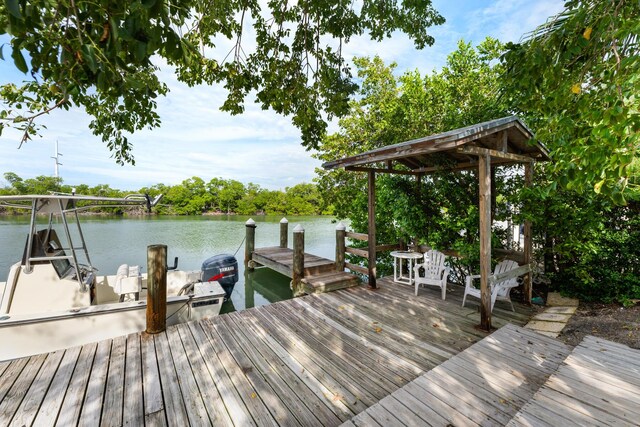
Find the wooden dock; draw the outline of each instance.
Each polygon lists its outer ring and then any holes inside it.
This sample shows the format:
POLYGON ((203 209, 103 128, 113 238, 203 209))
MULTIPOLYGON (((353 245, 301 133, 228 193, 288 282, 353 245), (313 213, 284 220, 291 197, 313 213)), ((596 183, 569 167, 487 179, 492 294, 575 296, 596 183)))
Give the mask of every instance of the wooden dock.
POLYGON ((367 426, 371 427, 404 425, 421 426, 439 425, 472 426, 480 425, 503 426, 509 422, 523 405, 531 399, 539 388, 558 367, 570 352, 570 348, 556 340, 513 325, 507 325, 391 394, 347 422, 343 426, 367 426))
MULTIPOLYGON (((207 425, 340 425, 487 335, 475 328, 480 318, 474 301, 461 308, 461 289, 454 287, 443 302, 438 290, 426 289, 415 298, 412 288, 391 283, 385 279, 379 281, 380 289, 372 291, 359 287, 318 295, 312 295, 217 317, 204 321, 178 325, 156 335, 136 334, 57 352, 0 363, 0 425, 207 425)), ((516 304, 517 313, 502 309, 498 303, 493 313, 494 324, 502 326, 510 322, 523 326, 532 313, 530 309, 516 304)))
POLYGON ((633 350, 626 346, 591 336, 587 336, 573 351, 558 370, 512 420, 507 426, 574 426, 597 425, 636 426, 640 424, 640 350, 633 350))
POLYGON ((277 426, 397 426, 458 425, 521 426, 636 425, 640 415, 640 351, 590 337, 572 351, 559 341, 516 326, 525 324, 533 310, 516 304, 515 314, 498 302, 493 312, 494 324, 504 327, 489 336, 476 328, 480 316, 475 300, 460 308, 462 290, 454 286, 442 302, 439 290, 428 288, 415 297, 411 288, 382 279, 374 292, 362 286, 319 295, 311 295, 216 317, 205 321, 178 325, 156 335, 136 334, 42 355, 0 363, 0 426, 102 425, 193 426, 277 426))
MULTIPOLYGON (((359 283, 357 276, 343 271, 336 271, 335 261, 308 253, 303 253, 304 263, 302 284, 306 294, 327 292, 350 287, 357 286, 359 283)), ((272 269, 288 277, 293 278, 294 251, 290 248, 274 247, 265 247, 263 248, 256 248, 252 253, 252 260, 256 263, 272 269)))
MULTIPOLYGON (((293 265, 293 250, 289 248, 273 247, 255 248, 252 257, 253 261, 259 264, 270 268, 288 277, 292 277, 293 265)), ((318 275, 335 271, 335 261, 304 252, 304 276, 318 275)))

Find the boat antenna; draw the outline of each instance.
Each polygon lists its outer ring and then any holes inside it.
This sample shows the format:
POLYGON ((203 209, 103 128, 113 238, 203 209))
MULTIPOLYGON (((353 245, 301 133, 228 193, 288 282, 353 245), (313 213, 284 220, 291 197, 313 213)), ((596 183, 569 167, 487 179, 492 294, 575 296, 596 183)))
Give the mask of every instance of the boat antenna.
POLYGON ((55 177, 59 179, 59 167, 63 164, 59 162, 60 158, 63 154, 59 152, 58 141, 59 140, 56 140, 55 147, 55 151, 54 156, 50 157, 55 160, 55 177))

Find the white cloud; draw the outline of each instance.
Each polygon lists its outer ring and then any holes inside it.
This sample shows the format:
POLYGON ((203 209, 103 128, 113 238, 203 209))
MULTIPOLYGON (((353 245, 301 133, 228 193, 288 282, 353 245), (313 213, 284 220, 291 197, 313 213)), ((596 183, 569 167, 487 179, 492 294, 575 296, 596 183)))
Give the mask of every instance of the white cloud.
POLYGON ((525 0, 498 0, 493 2, 488 6, 469 15, 468 23, 470 31, 491 35, 503 41, 518 41, 521 37, 546 21, 549 17, 562 11, 564 7, 563 2, 556 0, 539 0, 534 2, 525 0))
MULTIPOLYGON (((287 118, 268 111, 253 103, 254 96, 247 97, 245 114, 233 116, 218 110, 227 95, 222 86, 206 86, 190 87, 178 81, 171 67, 159 62, 161 79, 167 83, 171 91, 167 97, 158 99, 158 111, 163 123, 160 129, 142 131, 130 137, 137 166, 117 166, 103 142, 88 130, 89 117, 81 110, 57 111, 43 118, 42 123, 47 125, 42 138, 37 138, 17 150, 20 133, 6 130, 0 138, 0 174, 11 170, 24 178, 53 174, 54 141, 59 140, 62 157, 61 175, 68 184, 86 183, 92 185, 107 183, 113 187, 133 190, 156 183, 175 184, 193 176, 199 176, 206 180, 216 177, 256 183, 268 188, 280 188, 313 179, 315 168, 321 165, 300 144, 300 133, 287 118)), ((516 40, 562 9, 562 2, 555 0, 502 0, 476 3, 435 0, 433 6, 447 18, 447 24, 429 29, 436 40, 434 46, 417 51, 409 38, 402 33, 378 43, 370 40, 367 36, 355 37, 344 48, 345 58, 350 61, 356 56, 381 56, 385 61, 398 63, 397 73, 416 68, 423 73, 440 68, 460 38, 477 43, 489 34, 502 40, 516 40)), ((11 61, 0 61, 0 83, 21 80, 11 61)), ((211 55, 221 61, 235 42, 221 38, 211 55)), ((247 54, 255 47, 255 36, 252 28, 247 26, 244 38, 247 54)), ((329 130, 337 131, 336 120, 329 124, 329 130)))

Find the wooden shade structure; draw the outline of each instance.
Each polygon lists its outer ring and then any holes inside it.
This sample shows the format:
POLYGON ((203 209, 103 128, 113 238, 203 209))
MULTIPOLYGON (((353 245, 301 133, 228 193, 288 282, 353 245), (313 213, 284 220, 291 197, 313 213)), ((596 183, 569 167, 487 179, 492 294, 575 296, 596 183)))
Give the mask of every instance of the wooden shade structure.
MULTIPOLYGON (((531 185, 533 173, 532 165, 534 161, 549 161, 549 153, 545 146, 534 140, 534 135, 517 116, 510 116, 430 136, 383 147, 352 156, 328 162, 323 164, 324 169, 344 168, 349 171, 364 172, 368 174, 368 235, 369 285, 374 289, 376 284, 375 177, 377 173, 384 173, 414 175, 419 179, 423 175, 439 171, 447 171, 478 170, 479 185, 480 239, 481 309, 481 327, 486 330, 491 329, 491 319, 489 285, 489 277, 491 273, 491 233, 492 167, 516 164, 525 164, 525 185, 531 185)), ((527 221, 524 228, 525 264, 530 264, 532 251, 531 224, 527 221)), ((525 294, 529 303, 531 299, 532 278, 530 272, 525 279, 525 294)))

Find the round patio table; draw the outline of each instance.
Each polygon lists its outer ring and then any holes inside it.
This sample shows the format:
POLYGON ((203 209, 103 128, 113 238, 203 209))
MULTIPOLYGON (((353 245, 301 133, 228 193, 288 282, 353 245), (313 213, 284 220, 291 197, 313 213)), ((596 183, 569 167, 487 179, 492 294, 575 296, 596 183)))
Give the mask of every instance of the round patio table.
POLYGON ((413 285, 413 271, 414 263, 419 259, 423 258, 423 254, 417 252, 405 251, 392 251, 390 256, 394 257, 394 282, 406 284, 413 285), (408 276, 405 276, 403 272, 403 264, 406 259, 408 266, 408 276))

